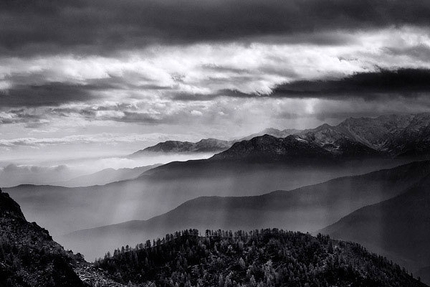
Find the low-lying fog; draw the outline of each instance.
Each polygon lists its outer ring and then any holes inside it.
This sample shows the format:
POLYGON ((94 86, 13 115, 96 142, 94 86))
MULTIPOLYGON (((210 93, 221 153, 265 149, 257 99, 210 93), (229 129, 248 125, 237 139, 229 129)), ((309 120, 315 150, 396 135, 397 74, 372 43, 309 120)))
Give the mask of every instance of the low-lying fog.
POLYGON ((154 155, 131 159, 127 157, 131 152, 116 153, 115 155, 98 154, 90 150, 87 155, 74 158, 66 152, 61 156, 48 154, 29 160, 24 157, 13 161, 6 159, 0 163, 0 187, 10 187, 25 183, 57 185, 58 186, 19 186, 5 189, 20 205, 28 220, 37 222, 41 226, 49 230, 55 239, 62 243, 60 236, 77 230, 119 223, 131 220, 145 220, 170 211, 188 200, 202 196, 244 196, 259 195, 276 190, 287 190, 318 183, 338 177, 365 173, 402 164, 404 162, 391 160, 366 161, 328 168, 287 168, 283 166, 271 166, 259 165, 252 167, 246 164, 235 166, 226 166, 222 163, 214 166, 208 165, 199 166, 187 165, 174 169, 165 167, 158 174, 150 171, 138 179, 125 181, 118 180, 137 178, 145 169, 132 170, 133 168, 167 163, 173 161, 183 161, 208 158, 213 154, 170 154, 154 155), (104 184, 109 182, 96 180, 110 178, 112 183, 105 185, 96 185, 88 183, 104 184), (109 173, 104 169, 115 169, 114 173, 109 173))
POLYGON ((150 155, 132 159, 125 157, 127 155, 91 157, 84 157, 76 159, 67 159, 55 158, 36 162, 33 160, 20 159, 13 162, 9 161, 0 162, 0 187, 10 187, 22 184, 50 185, 71 186, 64 183, 73 179, 75 183, 72 186, 85 186, 85 183, 79 184, 79 177, 86 175, 90 175, 106 169, 131 169, 139 167, 163 164, 174 161, 181 161, 210 158, 214 154, 205 153, 198 153, 194 154, 168 154, 150 155))
POLYGON ((184 171, 188 174, 177 178, 173 173, 167 173, 160 177, 146 177, 136 180, 114 183, 103 186, 96 186, 76 188, 37 186, 21 186, 5 190, 21 205, 24 213, 30 221, 35 221, 50 231, 54 235, 61 235, 75 230, 113 224, 135 219, 143 220, 167 212, 188 200, 201 196, 242 196, 257 195, 280 189, 289 190, 303 186, 322 182, 336 177, 367 172, 371 170, 376 170, 396 163, 384 163, 370 165, 368 164, 327 169, 315 169, 307 168, 293 169, 260 167, 250 170, 243 170, 237 171, 233 169, 211 170, 199 174, 196 170, 184 171))

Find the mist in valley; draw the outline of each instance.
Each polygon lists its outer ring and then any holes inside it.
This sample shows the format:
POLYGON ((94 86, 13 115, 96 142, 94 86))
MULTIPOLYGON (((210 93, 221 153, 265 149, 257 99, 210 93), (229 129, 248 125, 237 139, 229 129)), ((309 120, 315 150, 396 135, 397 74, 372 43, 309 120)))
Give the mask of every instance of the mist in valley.
MULTIPOLYGON (((337 177, 361 174, 398 165, 405 161, 381 160, 369 160, 322 168, 302 167, 288 167, 274 164, 242 165, 215 164, 200 168, 200 161, 176 162, 174 164, 148 170, 135 179, 116 182, 104 185, 74 188, 55 186, 43 186, 23 185, 12 188, 5 189, 20 205, 25 215, 49 230, 53 237, 68 248, 84 254, 88 252, 88 242, 81 249, 76 243, 65 240, 63 235, 79 230, 120 223, 132 220, 147 220, 170 211, 188 200, 204 196, 255 196, 278 190, 290 190, 304 186, 320 183, 337 177)), ((193 226, 204 230, 206 221, 208 228, 235 227, 226 225, 231 214, 222 214, 218 209, 217 214, 207 215, 198 219, 199 225, 193 226)), ((119 242, 127 242, 126 238, 133 235, 126 232, 122 235, 123 241, 107 237, 99 238, 97 247, 93 246, 91 252, 96 252, 100 256, 110 248, 119 242)), ((291 217, 308 217, 323 218, 324 210, 318 210, 318 203, 310 205, 305 213, 289 210, 291 217)), ((266 216, 260 214, 249 227, 256 226, 265 227, 284 226, 284 218, 265 220, 266 216)), ((294 226, 294 230, 313 231, 316 225, 310 226, 308 221, 301 226, 294 226)), ((147 234, 147 237, 162 236, 164 231, 163 223, 159 225, 159 232, 147 234)), ((271 215, 269 210, 267 216, 271 215)))
POLYGON ((286 190, 273 192, 262 195, 239 197, 204 196, 188 201, 165 214, 145 220, 134 221, 71 233, 59 238, 60 242, 87 255, 91 258, 103 256, 105 250, 113 248, 119 244, 126 244, 133 246, 144 238, 156 238, 179 229, 197 228, 203 233, 206 229, 245 230, 251 230, 258 228, 274 227, 305 232, 315 232, 333 223, 352 212, 364 206, 382 201, 397 195, 420 180, 423 176, 419 174, 414 176, 414 170, 421 169, 419 165, 412 168, 401 166, 398 171, 387 170, 356 177, 343 177, 320 184, 298 188, 290 191, 286 190), (88 242, 98 241, 97 248, 88 242), (398 174, 404 174, 406 178, 402 178, 398 174))
POLYGON ((64 186, 71 187, 75 187, 93 185, 92 181, 104 184, 125 179, 131 179, 140 175, 136 169, 133 173, 132 169, 140 168, 142 172, 155 166, 168 163, 174 161, 181 161, 203 159, 211 157, 214 154, 208 153, 200 153, 196 154, 158 154, 143 156, 131 159, 127 155, 89 157, 63 158, 56 156, 51 158, 47 157, 43 157, 43 159, 13 159, 0 163, 0 181, 3 187, 11 187, 23 184, 64 186), (97 173, 106 170, 118 170, 122 175, 115 175, 115 172, 110 172, 108 176, 100 174, 106 178, 96 180, 97 173), (149 167, 144 170, 143 167, 149 167))

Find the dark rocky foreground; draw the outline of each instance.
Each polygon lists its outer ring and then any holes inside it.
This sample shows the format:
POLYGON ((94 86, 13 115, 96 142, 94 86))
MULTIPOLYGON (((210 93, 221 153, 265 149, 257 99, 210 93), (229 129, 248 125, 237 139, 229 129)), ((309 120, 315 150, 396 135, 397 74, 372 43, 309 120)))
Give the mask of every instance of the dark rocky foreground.
POLYGON ((26 220, 18 204, 5 193, 0 192, 0 286, 68 286, 72 287, 87 286, 122 286, 109 279, 105 278, 104 274, 95 270, 92 264, 86 262, 80 254, 76 255, 69 251, 65 251, 61 245, 53 241, 48 231, 40 227, 35 222, 31 223, 26 220))

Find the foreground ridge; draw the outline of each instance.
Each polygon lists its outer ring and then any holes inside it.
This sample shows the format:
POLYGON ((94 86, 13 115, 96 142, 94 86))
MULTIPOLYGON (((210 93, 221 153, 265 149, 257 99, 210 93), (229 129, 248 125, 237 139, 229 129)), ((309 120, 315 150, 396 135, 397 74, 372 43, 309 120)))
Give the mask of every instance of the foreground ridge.
POLYGON ((192 229, 166 235, 166 237, 138 245, 133 249, 128 246, 115 250, 113 254, 107 253, 104 258, 95 261, 95 267, 105 270, 106 274, 116 281, 139 286, 426 286, 414 278, 399 266, 382 257, 370 253, 360 245, 334 240, 320 234, 316 237, 298 232, 291 232, 275 229, 256 230, 251 232, 211 231, 207 230, 205 236, 200 236, 197 230, 192 229))
POLYGON ((74 287, 85 286, 109 286, 118 287, 123 285, 117 283, 108 278, 105 278, 104 274, 95 269, 91 263, 86 262, 80 254, 75 255, 70 251, 65 251, 62 246, 55 242, 50 235, 48 231, 42 228, 35 223, 29 223, 25 218, 18 204, 0 189, 0 286, 14 287, 41 286, 47 287, 52 286, 66 286, 74 287))

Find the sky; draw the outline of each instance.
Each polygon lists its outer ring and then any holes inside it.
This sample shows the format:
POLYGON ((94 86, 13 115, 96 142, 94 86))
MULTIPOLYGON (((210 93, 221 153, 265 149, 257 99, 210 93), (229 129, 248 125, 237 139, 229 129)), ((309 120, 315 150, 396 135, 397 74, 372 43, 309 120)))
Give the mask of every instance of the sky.
POLYGON ((311 128, 323 123, 335 124, 349 117, 375 116, 396 113, 430 112, 430 4, 429 0, 288 0, 2 0, 0 6, 0 166, 11 163, 30 164, 81 157, 89 158, 127 154, 163 140, 197 140, 208 137, 233 140, 267 128, 311 128))

